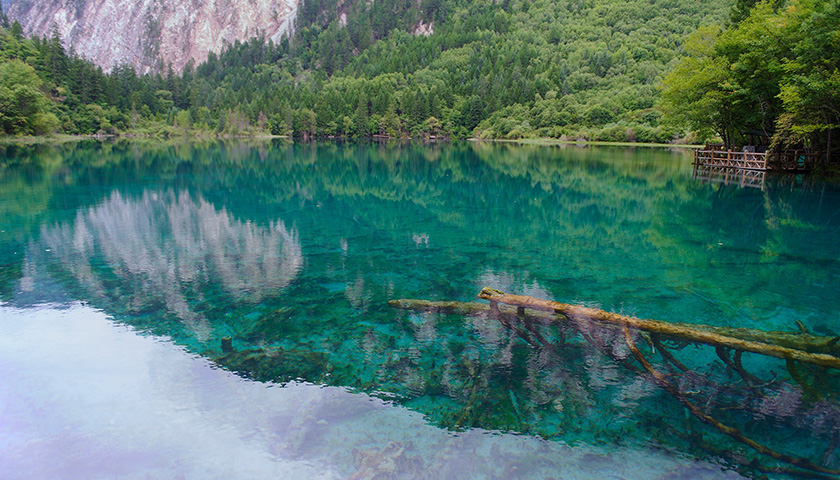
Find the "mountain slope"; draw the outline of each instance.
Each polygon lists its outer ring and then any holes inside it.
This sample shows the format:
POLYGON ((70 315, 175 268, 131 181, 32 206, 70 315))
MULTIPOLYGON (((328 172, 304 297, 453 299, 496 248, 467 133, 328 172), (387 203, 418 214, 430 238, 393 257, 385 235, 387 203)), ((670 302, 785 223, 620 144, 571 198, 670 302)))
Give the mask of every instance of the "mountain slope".
POLYGON ((200 63, 206 59, 209 52, 219 52, 225 44, 264 34, 266 39, 279 40, 283 33, 287 33, 296 13, 297 0, 258 1, 242 0, 16 0, 6 5, 7 15, 22 25, 27 35, 52 36, 53 25, 66 45, 71 45, 77 53, 108 71, 121 64, 133 65, 139 72, 162 71, 170 64, 179 72, 190 59, 200 63))
MULTIPOLYGON (((115 68, 111 75, 98 74, 81 61, 55 62, 64 53, 58 36, 24 42, 19 28, 10 27, 5 45, 0 38, 0 57, 25 61, 39 74, 53 103, 44 108, 56 114, 63 132, 80 133, 133 131, 139 134, 170 135, 210 134, 235 135, 261 131, 312 138, 323 136, 366 137, 421 137, 430 136, 500 138, 545 137, 616 141, 671 142, 686 134, 681 125, 663 125, 658 105, 660 80, 680 55, 684 36, 702 25, 724 24, 733 0, 709 0, 701 5, 689 0, 299 0, 293 35, 270 43, 261 35, 244 42, 233 42, 218 53, 211 51, 204 62, 177 75, 174 69, 165 75, 138 75, 134 69, 115 68)), ((9 134, 45 130, 35 121, 6 130, 9 134)))
MULTIPOLYGON (((658 83, 681 51, 683 37, 701 25, 723 24, 731 7, 731 0, 710 0, 702 4, 689 0, 495 0, 377 0, 373 1, 301 0, 296 30, 286 68, 292 79, 277 71, 276 81, 259 90, 237 88, 248 83, 248 74, 228 69, 226 78, 219 77, 220 67, 211 68, 212 84, 233 90, 252 115, 261 111, 270 117, 277 114, 285 125, 277 131, 294 130, 296 135, 387 136, 416 136, 440 133, 454 137, 479 136, 487 138, 560 137, 623 141, 671 141, 680 131, 660 125, 660 114, 655 107, 659 97, 658 83)), ((241 65, 238 52, 231 51, 215 65, 241 65)), ((276 65, 252 65, 247 68, 263 76, 276 65)), ((198 77, 205 77, 207 70, 198 68, 198 77)))

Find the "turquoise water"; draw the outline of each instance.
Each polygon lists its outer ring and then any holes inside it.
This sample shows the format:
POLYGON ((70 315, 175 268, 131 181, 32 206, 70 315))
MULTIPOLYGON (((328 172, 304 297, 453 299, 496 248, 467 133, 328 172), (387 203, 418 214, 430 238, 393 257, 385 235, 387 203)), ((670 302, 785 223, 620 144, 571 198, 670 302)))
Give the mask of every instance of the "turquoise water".
MULTIPOLYGON (((754 188, 693 179, 690 152, 647 149, 518 146, 475 143, 323 143, 319 144, 249 143, 164 145, 144 142, 0 147, 0 293, 4 317, 18 328, 38 317, 39 329, 64 328, 65 309, 91 311, 146 338, 241 375, 250 389, 263 385, 288 395, 308 387, 337 389, 349 398, 381 406, 353 431, 370 431, 382 418, 408 417, 374 448, 397 462, 353 460, 348 452, 334 464, 299 445, 293 458, 311 456, 294 476, 312 478, 329 470, 339 477, 386 475, 418 479, 434 465, 472 457, 463 451, 432 462, 434 440, 489 432, 530 452, 527 467, 474 475, 478 477, 545 478, 542 468, 557 468, 558 448, 596 448, 588 468, 566 465, 583 477, 654 478, 658 475, 762 475, 755 462, 771 469, 782 465, 703 425, 647 376, 622 365, 630 356, 617 332, 596 330, 600 350, 567 328, 565 345, 556 350, 531 346, 494 318, 396 310, 386 302, 402 298, 472 301, 483 286, 663 321, 796 332, 800 324, 814 335, 837 336, 840 307, 840 188, 802 178, 768 178, 754 188), (630 469, 622 454, 650 466, 680 460, 655 474, 630 469), (427 427, 411 442, 404 435, 417 430, 416 418, 427 427), (232 337, 233 353, 221 350, 224 337, 232 337)), ((685 374, 676 381, 704 411, 774 449, 838 469, 840 456, 834 449, 840 426, 837 404, 837 371, 803 368, 797 383, 783 361, 745 353, 744 366, 764 385, 748 387, 708 346, 681 346, 673 353, 709 383, 685 374)), ((559 343, 561 331, 545 326, 546 338, 559 343)), ((172 373, 204 367, 178 367, 173 359, 172 373)), ((34 364, 18 359, 15 369, 34 364)))

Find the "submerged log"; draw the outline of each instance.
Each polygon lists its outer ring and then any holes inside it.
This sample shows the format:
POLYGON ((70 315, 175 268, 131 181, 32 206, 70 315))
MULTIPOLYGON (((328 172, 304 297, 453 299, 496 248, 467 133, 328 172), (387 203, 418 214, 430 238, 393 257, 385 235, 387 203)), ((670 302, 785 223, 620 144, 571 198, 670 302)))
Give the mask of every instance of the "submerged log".
POLYGON ((393 308, 429 312, 435 312, 456 315, 472 315, 481 313, 485 313, 491 311, 489 305, 471 302, 443 301, 434 301, 414 299, 389 300, 388 305, 393 308))
POLYGON ((482 303, 449 301, 433 301, 418 299, 397 299, 388 301, 389 307, 420 312, 431 312, 452 315, 493 315, 500 314, 504 320, 511 321, 524 317, 531 321, 541 325, 552 325, 557 319, 555 315, 537 311, 528 312, 523 315, 517 308, 503 306, 495 310, 491 310, 491 305, 482 303))
POLYGON ((692 415, 721 432, 763 454, 783 462, 788 463, 802 469, 823 473, 840 477, 840 470, 832 469, 819 465, 804 458, 777 452, 763 444, 757 442, 737 429, 723 423, 708 414, 688 400, 678 387, 669 381, 667 376, 656 370, 640 351, 636 345, 628 325, 623 325, 622 331, 626 344, 635 358, 654 379, 657 384, 681 403, 692 415))
POLYGON ((727 329, 719 327, 673 323, 655 320, 641 319, 593 308, 539 299, 527 296, 505 294, 495 289, 485 288, 479 294, 480 298, 503 304, 546 312, 551 312, 579 320, 590 320, 619 327, 627 327, 654 334, 685 341, 729 348, 738 351, 744 351, 833 368, 840 369, 840 357, 824 353, 813 353, 809 351, 836 345, 836 339, 803 334, 789 334, 782 332, 765 332, 747 329, 727 329))
MULTIPOLYGON (((840 476, 840 470, 829 468, 805 458, 779 452, 755 440, 739 430, 716 419, 708 408, 700 408, 687 395, 699 392, 684 392, 673 379, 694 373, 673 356, 662 340, 669 339, 683 345, 689 343, 713 346, 719 358, 730 368, 737 372, 753 395, 760 395, 762 386, 759 379, 749 374, 742 365, 741 356, 744 351, 784 359, 792 377, 807 392, 811 387, 798 370, 797 362, 840 369, 840 359, 837 355, 839 337, 823 337, 810 334, 800 322, 798 332, 768 332, 744 328, 729 328, 641 319, 597 309, 517 295, 509 295, 494 289, 484 288, 478 298, 489 300, 490 304, 455 302, 437 302, 421 300, 393 300, 388 304, 396 308, 460 315, 484 315, 496 319, 531 345, 546 347, 554 351, 557 346, 547 341, 534 326, 535 323, 559 326, 561 334, 568 327, 575 329, 595 348, 632 371, 649 375, 657 385, 679 401, 691 415, 734 440, 778 461, 794 466, 788 473, 816 478, 832 478, 840 476), (589 321, 616 331, 624 337, 625 343, 636 363, 627 358, 619 358, 586 326, 589 321), (639 337, 649 341, 653 352, 659 352, 666 364, 677 368, 674 374, 665 374, 656 369, 635 344, 633 329, 646 334, 639 337), (735 352, 731 358, 729 349, 735 352)), ((835 447, 834 443, 823 457, 822 464, 835 447)))
POLYGON ((826 337, 809 334, 772 331, 768 332, 754 329, 709 326, 641 319, 593 308, 539 299, 527 296, 505 294, 495 289, 485 288, 479 293, 479 298, 490 300, 490 305, 471 302, 435 301, 409 299, 391 300, 388 304, 395 308, 460 315, 488 314, 495 309, 506 315, 526 315, 542 323, 559 323, 570 317, 576 320, 589 320, 617 327, 626 326, 666 338, 727 348, 737 351, 744 351, 833 368, 840 369, 840 352, 839 337, 826 337))

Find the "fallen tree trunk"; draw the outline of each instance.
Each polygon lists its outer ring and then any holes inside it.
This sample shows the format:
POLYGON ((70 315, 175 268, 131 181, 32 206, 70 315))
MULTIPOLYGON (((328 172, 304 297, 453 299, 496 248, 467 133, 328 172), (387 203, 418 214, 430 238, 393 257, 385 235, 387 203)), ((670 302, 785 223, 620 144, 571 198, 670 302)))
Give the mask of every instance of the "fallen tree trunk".
MULTIPOLYGON (((693 373, 673 356, 662 340, 667 339, 683 344, 692 343, 713 346, 719 358, 730 368, 739 374, 752 395, 761 395, 759 380, 747 372, 741 363, 741 353, 748 352, 784 359, 793 379, 807 391, 811 388, 796 368, 796 361, 840 370, 840 359, 837 355, 839 337, 823 337, 810 334, 801 323, 797 322, 801 332, 766 332, 754 329, 718 327, 642 319, 591 308, 517 295, 509 295, 494 289, 483 288, 478 297, 489 300, 490 304, 417 300, 391 300, 388 305, 397 308, 460 315, 480 315, 496 319, 519 335, 523 340, 536 347, 546 347, 555 352, 558 345, 548 342, 533 325, 538 323, 544 326, 559 326, 562 340, 569 328, 575 329, 594 347, 636 373, 648 373, 654 382, 679 401, 693 416, 722 433, 764 455, 806 471, 790 470, 791 474, 806 475, 810 478, 831 478, 840 476, 840 470, 825 467, 808 459, 778 452, 713 417, 709 410, 698 407, 687 395, 700 393, 681 390, 674 378, 693 373), (642 369, 638 369, 635 363, 613 354, 598 335, 586 327, 588 321, 623 334, 627 347, 642 369), (659 351, 665 363, 677 368, 678 372, 665 375, 657 370, 636 346, 632 330, 647 333, 639 336, 651 342, 652 352, 659 351), (736 353, 730 358, 728 348, 736 353)), ((833 446, 823 455, 824 459, 833 450, 833 446)), ((707 384, 718 388, 714 381, 707 384)))
POLYGON ((400 309, 430 312, 436 312, 455 315, 472 315, 489 312, 490 308, 489 305, 485 304, 470 302, 444 301, 434 301, 414 299, 399 299, 388 301, 389 306, 400 309))
POLYGON ((764 332, 746 329, 728 329, 714 327, 672 323, 655 320, 649 320, 608 312, 598 309, 539 299, 527 296, 505 294, 497 290, 485 288, 478 294, 480 298, 491 301, 491 311, 494 303, 498 303, 545 312, 550 312, 579 320, 590 320, 619 327, 627 327, 670 338, 728 348, 738 351, 744 351, 833 368, 840 369, 840 357, 831 354, 810 352, 806 349, 836 345, 836 339, 803 334, 796 347, 777 345, 778 338, 784 338, 786 345, 791 345, 793 335, 782 332, 764 332), (749 333, 748 339, 733 336, 738 333, 742 334, 749 333))
POLYGON ((396 308, 461 315, 488 314, 500 304, 514 307, 500 310, 505 314, 525 314, 524 308, 532 311, 526 313, 542 323, 553 323, 565 321, 558 314, 578 320, 589 320, 619 327, 626 326, 667 338, 728 348, 738 351, 744 351, 833 368, 840 369, 840 358, 836 354, 840 337, 824 337, 805 333, 769 332, 744 328, 731 328, 647 320, 591 308, 517 295, 507 294, 485 287, 478 297, 492 301, 490 305, 471 302, 435 301, 409 299, 391 300, 388 305, 396 308))

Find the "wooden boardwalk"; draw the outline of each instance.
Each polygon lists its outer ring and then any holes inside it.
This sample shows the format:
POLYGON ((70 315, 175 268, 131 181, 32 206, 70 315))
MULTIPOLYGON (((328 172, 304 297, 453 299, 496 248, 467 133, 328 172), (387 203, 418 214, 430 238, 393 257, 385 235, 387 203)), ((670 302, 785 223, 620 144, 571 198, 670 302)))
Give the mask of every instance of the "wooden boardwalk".
POLYGON ((790 172, 811 170, 816 166, 817 154, 803 149, 797 149, 785 150, 779 153, 756 152, 739 150, 726 149, 721 145, 707 145, 704 149, 695 150, 694 165, 700 166, 757 171, 783 171, 790 172))

